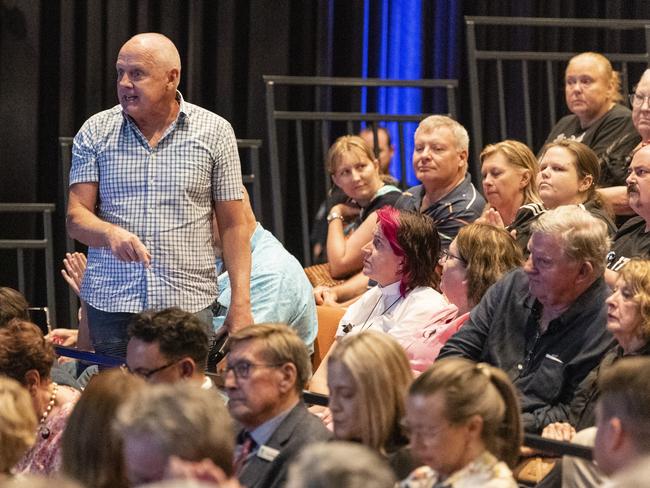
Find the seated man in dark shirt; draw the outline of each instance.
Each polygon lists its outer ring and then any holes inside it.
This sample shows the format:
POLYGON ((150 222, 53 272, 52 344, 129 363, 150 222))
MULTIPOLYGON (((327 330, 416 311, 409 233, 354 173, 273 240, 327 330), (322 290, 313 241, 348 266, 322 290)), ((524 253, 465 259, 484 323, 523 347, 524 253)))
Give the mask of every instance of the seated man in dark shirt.
POLYGON ((413 155, 413 164, 416 176, 422 184, 411 188, 402 195, 395 205, 399 209, 421 212, 432 218, 437 227, 443 249, 447 249, 461 227, 476 220, 481 214, 485 206, 485 200, 472 183, 470 176, 467 172, 469 137, 465 128, 455 120, 445 116, 434 115, 426 118, 419 125, 414 135, 415 143, 413 155))
POLYGON ((630 219, 620 228, 614 237, 611 251, 608 256, 608 261, 606 275, 607 282, 613 287, 616 280, 617 273, 632 257, 650 257, 650 203, 650 146, 644 146, 634 154, 630 167, 630 173, 626 181, 630 207, 636 212, 637 216, 630 219))
POLYGON ((438 358, 460 356, 494 365, 504 370, 520 391, 524 426, 528 432, 539 433, 549 423, 568 420, 567 407, 582 379, 594 368, 614 341, 606 329, 607 308, 605 303, 609 290, 603 278, 605 259, 609 246, 606 225, 578 206, 563 206, 545 213, 533 225, 529 244, 530 256, 522 269, 516 269, 492 286, 472 312, 468 321, 444 346, 438 358))

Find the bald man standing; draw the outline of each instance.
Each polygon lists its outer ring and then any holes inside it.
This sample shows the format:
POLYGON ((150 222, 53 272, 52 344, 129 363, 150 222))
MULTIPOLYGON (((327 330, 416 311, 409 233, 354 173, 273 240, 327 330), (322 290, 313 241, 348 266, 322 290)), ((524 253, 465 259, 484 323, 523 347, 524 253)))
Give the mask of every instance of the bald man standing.
POLYGON ((222 238, 223 256, 228 263, 232 288, 232 298, 225 325, 232 333, 252 323, 249 292, 250 266, 250 246, 242 200, 240 166, 234 133, 229 123, 215 114, 185 101, 178 90, 181 68, 180 57, 174 44, 162 34, 148 33, 134 36, 121 47, 116 64, 118 105, 88 119, 74 138, 67 221, 69 236, 89 246, 88 265, 81 288, 81 296, 87 303, 91 339, 96 352, 124 357, 128 340, 127 325, 132 315, 146 309, 161 309, 174 306, 196 314, 205 324, 209 333, 212 316, 210 306, 217 296, 214 254, 211 242, 211 219, 214 211, 222 238))

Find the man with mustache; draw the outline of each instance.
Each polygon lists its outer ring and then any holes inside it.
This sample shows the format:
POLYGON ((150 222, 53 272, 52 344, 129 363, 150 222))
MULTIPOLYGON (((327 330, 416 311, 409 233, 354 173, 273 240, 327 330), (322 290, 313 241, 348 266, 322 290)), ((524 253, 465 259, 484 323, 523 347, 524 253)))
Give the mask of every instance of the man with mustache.
MULTIPOLYGON (((611 250, 608 256, 608 271, 606 275, 607 281, 610 285, 615 281, 617 273, 632 257, 646 257, 650 256, 650 150, 650 146, 642 145, 634 154, 629 169, 629 174, 626 180, 629 205, 637 215, 626 222, 615 235, 611 250)), ((642 105, 647 106, 648 100, 646 96, 642 105)))

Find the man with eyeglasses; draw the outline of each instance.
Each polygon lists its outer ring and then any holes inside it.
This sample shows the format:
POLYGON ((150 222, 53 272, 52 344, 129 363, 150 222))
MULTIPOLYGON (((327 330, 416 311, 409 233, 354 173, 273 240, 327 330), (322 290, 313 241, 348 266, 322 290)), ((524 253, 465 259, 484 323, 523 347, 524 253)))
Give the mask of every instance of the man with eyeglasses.
POLYGON ((285 485, 289 465, 305 445, 330 439, 331 434, 319 419, 308 411, 301 398, 302 391, 311 375, 311 363, 305 344, 292 329, 285 325, 277 324, 263 324, 250 326, 231 336, 230 351, 225 376, 225 387, 229 399, 228 408, 232 416, 243 427, 237 437, 234 464, 240 483, 249 488, 267 488, 285 485))
POLYGON ((128 326, 129 341, 127 346, 126 369, 152 383, 174 383, 184 380, 192 381, 206 389, 214 387, 210 378, 205 375, 209 346, 208 339, 203 322, 193 314, 173 307, 159 311, 146 311, 135 315, 128 326))

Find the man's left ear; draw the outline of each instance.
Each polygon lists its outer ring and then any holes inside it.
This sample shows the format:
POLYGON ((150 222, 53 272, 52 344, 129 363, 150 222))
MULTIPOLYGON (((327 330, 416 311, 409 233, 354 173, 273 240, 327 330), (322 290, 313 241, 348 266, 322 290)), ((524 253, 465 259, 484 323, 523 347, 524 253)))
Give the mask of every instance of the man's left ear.
POLYGON ((593 276, 594 268, 592 263, 587 261, 584 261, 581 265, 579 269, 578 276, 579 279, 589 279, 593 276))
POLYGON ((178 69, 174 68, 172 68, 168 73, 168 86, 175 90, 178 85, 178 79, 180 74, 178 69))
POLYGON ((186 357, 179 361, 178 365, 180 372, 182 378, 189 378, 193 376, 196 370, 196 364, 192 358, 186 357))
POLYGON ((458 151, 460 160, 459 165, 461 164, 466 166, 468 162, 468 151, 466 150, 461 150, 463 151, 458 151))
POLYGON ((295 365, 291 362, 287 362, 278 368, 282 375, 280 383, 280 388, 282 393, 287 393, 287 392, 295 389, 295 385, 297 381, 297 369, 295 365))

